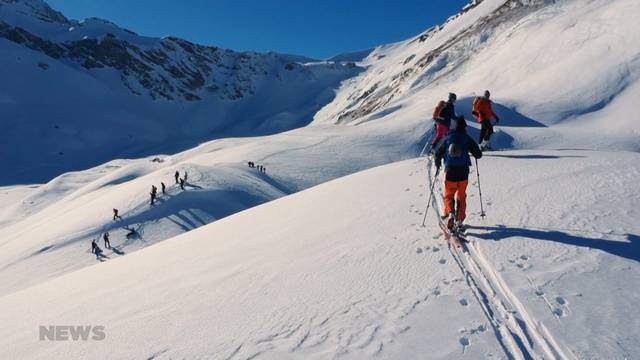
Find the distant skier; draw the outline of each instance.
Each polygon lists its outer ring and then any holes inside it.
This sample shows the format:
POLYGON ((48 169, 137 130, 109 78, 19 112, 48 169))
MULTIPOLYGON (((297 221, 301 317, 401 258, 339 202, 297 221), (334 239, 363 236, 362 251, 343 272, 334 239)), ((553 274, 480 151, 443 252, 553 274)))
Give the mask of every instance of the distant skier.
POLYGON ((445 172, 444 214, 441 219, 447 219, 447 227, 450 229, 461 228, 466 217, 466 188, 468 184, 469 167, 471 166, 470 153, 476 158, 482 158, 482 152, 477 144, 466 132, 466 123, 463 116, 458 116, 455 121, 455 129, 437 147, 435 153, 435 161, 437 169, 440 169, 444 157, 445 172), (457 203, 456 207, 454 202, 454 196, 457 203), (458 212, 454 214, 455 208, 458 212))
POLYGON ((114 208, 113 209, 113 220, 115 221, 117 219, 121 219, 121 218, 118 214, 118 209, 114 208))
POLYGON ((156 201, 157 193, 157 187, 154 186, 156 185, 152 185, 151 192, 150 191, 151 201, 151 205, 154 205, 155 199, 156 201))
POLYGON ((161 186, 162 194, 165 195, 166 193, 166 186, 164 182, 161 182, 161 186))
POLYGON ((454 93, 449 93, 447 102, 441 100, 437 105, 433 113, 433 119, 435 122, 436 131, 436 135, 433 139, 431 143, 431 149, 434 149, 439 142, 447 136, 451 124, 451 120, 455 117, 455 107, 454 105, 457 99, 457 95, 454 93))
POLYGON ((126 226, 123 228, 129 232, 125 235, 127 239, 130 239, 139 237, 140 235, 137 230, 133 227, 126 227, 126 226))
POLYGON ((105 232, 103 236, 103 237, 105 248, 110 249, 111 247, 109 237, 109 232, 105 232))
POLYGON ((266 173, 266 167, 263 166, 262 168, 262 172, 265 173, 266 173))
POLYGON ((179 171, 176 171, 174 175, 176 185, 177 184, 179 184, 179 175, 180 177, 179 171))
POLYGON ((184 177, 183 177, 185 184, 187 181, 187 177, 188 175, 186 171, 184 173, 184 177))
POLYGON ((99 258, 103 256, 102 254, 102 250, 101 250, 96 242, 96 239, 93 239, 92 242, 91 247, 92 245, 91 252, 92 253, 96 255, 96 258, 99 258))
POLYGON ((184 187, 185 183, 185 179, 183 178, 181 178, 179 182, 180 186, 181 189, 184 190, 186 189, 184 187))
POLYGON ((493 126, 490 119, 494 118, 498 124, 499 118, 492 108, 492 103, 490 99, 490 91, 485 89, 484 96, 475 98, 472 107, 472 113, 476 119, 481 125, 481 129, 479 139, 480 149, 484 150, 489 148, 489 141, 491 136, 494 132, 493 126))

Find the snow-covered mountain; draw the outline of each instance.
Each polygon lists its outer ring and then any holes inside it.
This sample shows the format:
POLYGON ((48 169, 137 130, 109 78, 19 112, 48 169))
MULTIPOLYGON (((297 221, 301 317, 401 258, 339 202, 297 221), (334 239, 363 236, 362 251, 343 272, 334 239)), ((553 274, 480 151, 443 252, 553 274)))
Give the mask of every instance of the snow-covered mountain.
POLYGON ((1 0, 0 5, 0 65, 2 81, 0 88, 0 119, 4 130, 0 136, 0 153, 12 155, 1 157, 0 167, 13 169, 0 175, 0 184, 47 181, 65 171, 83 169, 115 158, 136 157, 158 152, 170 153, 188 148, 205 141, 226 136, 245 136, 270 134, 306 125, 320 108, 334 97, 333 89, 345 78, 360 71, 353 62, 318 61, 302 57, 269 53, 240 52, 195 44, 174 37, 152 38, 141 36, 102 19, 69 20, 40 0, 1 0), (38 144, 37 152, 32 146, 38 144))
POLYGON ((446 97, 447 92, 454 92, 463 98, 457 108, 469 118, 472 97, 490 88, 502 119, 496 139, 500 147, 549 148, 570 147, 640 151, 640 127, 634 119, 632 110, 640 93, 640 38, 631 35, 638 30, 633 15, 638 13, 637 4, 631 1, 486 0, 473 2, 463 12, 409 40, 376 48, 362 63, 369 69, 345 83, 335 99, 315 116, 315 123, 359 124, 372 120, 409 117, 418 110, 425 119, 438 100, 446 97))
MULTIPOLYGON (((632 310, 640 295, 632 285, 640 281, 637 177, 640 173, 640 128, 632 112, 639 93, 640 40, 632 35, 640 29, 632 14, 640 14, 640 3, 634 0, 548 1, 476 0, 443 24, 405 41, 316 63, 299 58, 289 74, 312 72, 323 100, 308 108, 307 126, 266 136, 216 139, 182 152, 170 151, 193 143, 177 129, 165 137, 181 146, 147 141, 123 151, 147 157, 112 160, 113 153, 85 153, 87 164, 99 155, 110 160, 90 169, 66 173, 42 185, 0 187, 0 309, 0 323, 14 325, 0 330, 0 343, 9 358, 96 358, 108 353, 114 358, 444 358, 569 359, 637 357, 640 325, 632 310), (493 143, 504 151, 487 154, 479 161, 486 218, 479 217, 477 169, 473 169, 469 190, 469 254, 449 250, 437 224, 442 189, 438 182, 425 227, 421 227, 434 169, 428 158, 393 162, 416 157, 431 136, 433 106, 451 90, 459 95, 457 110, 469 118, 472 97, 489 87, 501 120, 493 143), (105 325, 106 341, 38 341, 39 325, 105 325), (105 251, 104 264, 89 252, 89 243, 107 230, 115 249, 105 251), (149 187, 163 182, 170 186, 157 205, 149 206, 149 187), (174 171, 190 174, 185 192, 174 183, 174 171), (247 160, 266 166, 266 174, 247 167, 247 160), (122 220, 112 221, 111 208, 119 208, 122 220)), ((64 58, 54 72, 29 65, 11 66, 14 84, 51 86, 38 76, 64 70, 78 84, 119 89, 108 103, 96 102, 77 111, 150 111, 167 124, 185 123, 185 129, 200 121, 195 110, 218 101, 238 109, 231 122, 255 136, 262 125, 277 133, 273 121, 291 119, 285 115, 250 117, 256 107, 271 115, 282 103, 264 100, 284 97, 305 101, 308 88, 296 89, 292 80, 246 99, 153 99, 149 89, 133 95, 115 67, 86 69, 74 58, 64 58), (37 68, 41 75, 18 79, 37 68), (117 74, 106 81, 95 73, 117 74), (191 110, 170 112, 179 105, 191 110)), ((29 33, 64 47, 83 38, 65 38, 82 26, 35 1, 4 2, 0 12, 14 30, 41 17, 29 33), (64 31, 54 31, 63 22, 71 23, 64 31)), ((91 86, 78 93, 53 91, 41 121, 75 110, 69 105, 94 93, 91 86)), ((24 85, 1 93, 15 113, 40 110, 24 85)), ((144 38, 124 31, 99 41, 122 41, 144 52, 167 40, 144 38)), ((1 38, 2 61, 35 53, 52 62, 47 54, 1 38)), ((37 156, 46 148, 10 128, 3 136, 37 156)), ((79 132, 102 142, 97 124, 78 122, 79 132)), ((48 167, 44 157, 35 166, 16 156, 16 169, 48 167)), ((36 123, 16 122, 48 138, 36 123)), ((122 122, 127 126, 140 125, 142 116, 122 122)), ((285 55, 254 55, 285 59, 285 55)), ((310 86, 301 74, 300 86, 310 86)), ((213 138, 227 133, 212 130, 213 138)), ((478 127, 470 121, 473 137, 478 127)))

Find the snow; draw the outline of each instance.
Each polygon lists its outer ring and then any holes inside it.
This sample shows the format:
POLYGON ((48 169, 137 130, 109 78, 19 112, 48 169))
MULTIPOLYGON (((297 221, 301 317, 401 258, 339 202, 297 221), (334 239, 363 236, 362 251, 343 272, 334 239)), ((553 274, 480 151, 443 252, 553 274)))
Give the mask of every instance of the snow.
MULTIPOLYGON (((166 358, 206 356, 247 358, 259 354, 265 358, 300 357, 323 358, 337 356, 361 358, 378 354, 384 358, 405 358, 417 354, 430 354, 437 358, 505 356, 492 328, 442 238, 432 211, 425 228, 420 227, 427 195, 426 161, 408 160, 345 177, 245 211, 126 256, 74 272, 0 298, 0 307, 14 310, 0 314, 1 322, 15 325, 2 329, 2 342, 10 345, 7 355, 11 358, 44 357, 97 357, 107 351, 114 357, 148 357, 160 353, 166 358), (107 340, 96 342, 37 342, 35 332, 40 324, 92 324, 106 326, 107 340)), ((569 358, 604 357, 622 358, 640 351, 634 337, 640 327, 637 318, 629 317, 639 296, 631 284, 639 281, 637 224, 630 220, 639 216, 632 204, 639 199, 626 193, 640 171, 638 154, 579 151, 516 151, 496 153, 481 160, 483 192, 488 218, 481 222, 474 186, 469 188, 470 218, 473 247, 483 257, 482 271, 493 276, 491 285, 500 284, 511 302, 502 304, 514 314, 523 333, 540 335, 555 342, 554 348, 569 358), (527 319, 516 304, 526 309, 527 319), (607 191, 592 192, 593 186, 607 191), (602 177, 602 172, 618 176, 602 177)), ((546 355, 537 338, 532 340, 534 359, 546 355)))
MULTIPOLYGON (((0 60, 4 70, 0 96, 4 117, 3 152, 19 155, 4 160, 12 170, 0 187, 0 309, 0 324, 0 346, 9 358, 208 358, 482 358, 535 359, 634 358, 639 352, 640 320, 633 315, 640 296, 633 285, 640 282, 640 234, 637 181, 640 171, 640 129, 633 112, 640 88, 638 80, 640 44, 632 14, 640 11, 637 1, 517 1, 485 0, 416 38, 319 62, 300 57, 265 54, 251 59, 267 69, 286 58, 294 69, 271 79, 244 74, 260 95, 234 104, 205 98, 199 105, 131 98, 113 69, 87 71, 0 38, 0 60), (500 119, 491 143, 501 151, 488 152, 479 162, 486 219, 481 220, 475 167, 468 187, 468 254, 449 249, 436 221, 441 204, 441 178, 436 182, 434 203, 421 227, 434 168, 426 157, 416 157, 432 134, 431 110, 450 90, 458 93, 457 112, 469 117, 473 97, 489 86, 500 119), (105 325, 105 341, 38 341, 39 325, 105 325), (108 230, 114 247, 100 260, 89 252, 91 240, 100 238, 108 230), (72 162, 46 153, 62 132, 66 151, 82 153, 72 162), (153 207, 149 203, 149 189, 163 181, 169 189, 153 207), (186 191, 181 191, 172 178, 176 170, 189 173, 186 191), (35 173, 45 182, 27 186, 13 184, 35 173), (345 72, 336 61, 358 61, 358 68, 345 72), (248 160, 267 167, 266 174, 247 167, 248 160), (110 144, 125 149, 122 153, 99 152, 110 144), (112 221, 111 208, 119 208, 122 220, 112 221), (138 235, 126 237, 131 227, 138 235)), ((114 24, 95 19, 81 23, 43 24, 42 36, 87 36, 81 26, 97 28, 96 37, 114 24)), ((34 20, 11 12, 14 5, 1 5, 0 16, 15 22, 34 20)), ((476 139, 479 126, 470 120, 469 134, 476 139)))

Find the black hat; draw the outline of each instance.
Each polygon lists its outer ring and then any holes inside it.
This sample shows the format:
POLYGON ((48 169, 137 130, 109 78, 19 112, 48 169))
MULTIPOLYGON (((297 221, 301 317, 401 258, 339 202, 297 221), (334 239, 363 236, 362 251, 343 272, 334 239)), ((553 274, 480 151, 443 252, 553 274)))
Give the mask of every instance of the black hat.
POLYGON ((449 100, 453 100, 453 101, 457 100, 457 97, 455 93, 449 93, 448 98, 449 100))
POLYGON ((467 125, 463 115, 460 115, 455 118, 456 122, 456 124, 455 129, 458 130, 466 129, 467 125))

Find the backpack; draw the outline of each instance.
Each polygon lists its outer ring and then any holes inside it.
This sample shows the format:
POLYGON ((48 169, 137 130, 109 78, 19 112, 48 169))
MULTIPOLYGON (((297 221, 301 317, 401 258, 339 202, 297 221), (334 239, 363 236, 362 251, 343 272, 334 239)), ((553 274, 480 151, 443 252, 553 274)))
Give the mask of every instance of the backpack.
POLYGON ((458 142, 452 142, 448 147, 447 151, 449 159, 457 159, 461 157, 463 153, 463 145, 458 142))
POLYGON ((440 100, 435 108, 433 112, 433 119, 438 119, 440 116, 441 111, 446 107, 446 103, 444 100, 440 100))
POLYGON ((483 99, 480 97, 476 97, 473 102, 472 105, 472 115, 475 115, 473 116, 478 117, 480 114, 480 107, 483 99))
POLYGON ((459 132, 455 131, 449 135, 446 140, 447 144, 445 151, 445 166, 469 166, 471 165, 468 153, 469 149, 469 142, 468 135, 464 132, 459 132))

